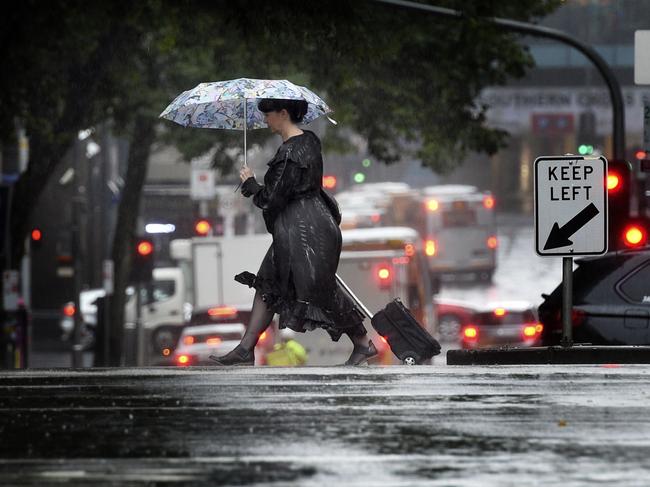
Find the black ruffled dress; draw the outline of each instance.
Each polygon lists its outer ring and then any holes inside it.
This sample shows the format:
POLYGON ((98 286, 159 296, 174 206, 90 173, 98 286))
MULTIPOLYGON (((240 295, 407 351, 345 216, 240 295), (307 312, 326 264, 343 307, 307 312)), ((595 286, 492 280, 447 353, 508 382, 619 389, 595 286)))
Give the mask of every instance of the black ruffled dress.
POLYGON ((252 176, 242 184, 242 195, 253 196, 253 203, 262 210, 267 230, 273 235, 273 241, 256 275, 246 272, 236 276, 236 280, 258 290, 269 308, 279 315, 279 326, 302 332, 320 327, 326 330, 334 341, 338 341, 342 333, 358 336, 367 333, 362 324, 364 317, 353 302, 336 283, 335 276, 341 251, 340 212, 334 199, 322 189, 323 165, 320 140, 313 132, 305 131, 300 135, 291 137, 282 144, 268 166, 262 186, 252 176))

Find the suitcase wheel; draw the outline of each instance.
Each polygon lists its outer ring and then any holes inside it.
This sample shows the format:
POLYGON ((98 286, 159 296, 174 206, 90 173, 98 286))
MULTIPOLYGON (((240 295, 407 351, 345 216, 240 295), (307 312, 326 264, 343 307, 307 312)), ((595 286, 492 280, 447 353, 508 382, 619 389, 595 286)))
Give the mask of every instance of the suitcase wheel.
POLYGON ((412 366, 417 364, 417 362, 416 358, 410 355, 407 355, 407 356, 403 358, 403 364, 406 365, 412 366))

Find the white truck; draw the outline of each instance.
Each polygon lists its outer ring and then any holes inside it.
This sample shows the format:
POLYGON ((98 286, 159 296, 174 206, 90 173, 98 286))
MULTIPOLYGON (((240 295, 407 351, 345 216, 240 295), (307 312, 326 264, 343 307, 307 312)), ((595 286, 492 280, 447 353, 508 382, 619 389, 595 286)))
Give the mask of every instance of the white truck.
POLYGON ((170 244, 170 255, 177 263, 184 277, 186 297, 191 306, 194 315, 218 306, 251 307, 255 290, 234 281, 234 276, 246 270, 256 273, 272 241, 271 234, 250 234, 248 235, 220 237, 198 237, 190 239, 172 240, 170 244))

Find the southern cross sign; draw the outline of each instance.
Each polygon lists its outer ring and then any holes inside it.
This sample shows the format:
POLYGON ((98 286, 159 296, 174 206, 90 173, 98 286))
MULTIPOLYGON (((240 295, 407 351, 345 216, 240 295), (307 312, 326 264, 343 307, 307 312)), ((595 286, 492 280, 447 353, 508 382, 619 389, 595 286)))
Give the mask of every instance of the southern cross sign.
POLYGON ((535 205, 535 251, 541 256, 574 256, 599 255, 607 252, 607 161, 604 157, 568 156, 545 156, 537 158, 534 163, 535 205))

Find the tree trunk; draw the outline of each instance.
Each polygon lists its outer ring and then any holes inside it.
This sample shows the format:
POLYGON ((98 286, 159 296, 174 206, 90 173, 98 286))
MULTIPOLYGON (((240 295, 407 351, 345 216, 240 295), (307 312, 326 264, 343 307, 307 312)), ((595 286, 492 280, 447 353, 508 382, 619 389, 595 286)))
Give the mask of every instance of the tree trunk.
POLYGON ((132 258, 131 250, 135 240, 137 220, 139 214, 140 200, 147 172, 150 149, 155 137, 155 119, 141 115, 137 115, 129 150, 127 171, 119 205, 112 251, 112 257, 114 264, 114 294, 110 302, 109 320, 110 348, 108 360, 108 366, 120 366, 123 354, 125 293, 128 282, 132 258))

